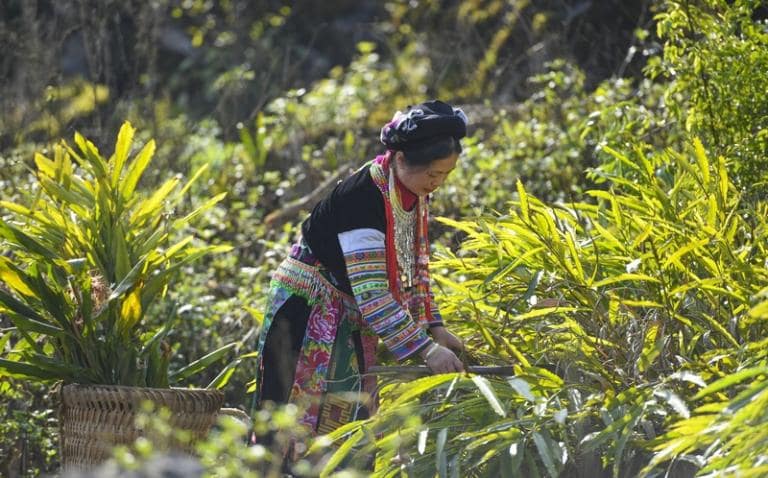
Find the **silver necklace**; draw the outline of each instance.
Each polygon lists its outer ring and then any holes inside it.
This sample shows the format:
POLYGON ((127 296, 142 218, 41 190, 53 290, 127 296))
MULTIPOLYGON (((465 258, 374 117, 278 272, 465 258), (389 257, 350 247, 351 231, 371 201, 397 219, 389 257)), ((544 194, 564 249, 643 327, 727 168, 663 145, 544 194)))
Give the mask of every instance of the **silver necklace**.
POLYGON ((417 219, 418 204, 411 211, 407 211, 403 208, 396 185, 396 180, 394 171, 394 167, 390 167, 389 188, 389 194, 394 220, 394 226, 395 244, 397 260, 400 271, 400 278, 403 286, 409 288, 413 287, 413 281, 415 265, 415 242, 417 219))

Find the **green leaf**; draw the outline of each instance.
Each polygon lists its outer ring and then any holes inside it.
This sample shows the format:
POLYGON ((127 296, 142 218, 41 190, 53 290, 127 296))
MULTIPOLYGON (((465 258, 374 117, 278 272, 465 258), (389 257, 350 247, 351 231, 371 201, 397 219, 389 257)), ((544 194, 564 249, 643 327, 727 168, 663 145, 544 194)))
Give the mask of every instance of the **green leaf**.
POLYGON ((125 121, 122 125, 118 134, 114 156, 114 163, 112 164, 112 168, 111 184, 113 188, 117 189, 122 171, 130 150, 135 131, 130 122, 125 121))
POLYGON ((686 266, 682 264, 679 260, 681 258, 686 254, 693 251, 698 249, 703 246, 709 243, 709 239, 703 239, 692 241, 667 258, 663 265, 664 268, 670 267, 668 266, 673 263, 677 265, 681 269, 686 269, 686 266))
POLYGON ((44 323, 46 322, 44 317, 34 310, 8 293, 0 287, 0 304, 18 315, 26 318, 35 322, 44 323))
POLYGON ((141 202, 131 216, 131 222, 135 224, 140 223, 146 219, 147 216, 152 217, 157 215, 163 209, 164 203, 167 197, 179 183, 179 178, 172 178, 163 183, 149 198, 141 202))
POLYGON ((225 366, 221 371, 206 387, 208 389, 221 389, 225 387, 241 362, 240 357, 225 366))
POLYGON ((642 351, 638 363, 638 369, 641 373, 645 371, 651 366, 662 351, 663 342, 663 338, 659 333, 659 324, 651 324, 648 328, 645 334, 642 351))
POLYGON ((511 388, 517 392, 521 396, 530 402, 535 402, 535 397, 532 392, 530 386, 527 381, 521 378, 517 377, 511 377, 507 379, 507 381, 511 388))
POLYGON ((184 217, 174 222, 174 228, 179 229, 187 225, 193 221, 197 216, 213 207, 216 204, 226 197, 227 193, 225 192, 219 194, 208 200, 202 205, 184 217))
POLYGON ((222 358, 232 349, 238 345, 237 343, 229 343, 195 361, 171 374, 170 377, 171 381, 182 381, 204 370, 222 358))
POLYGON ((107 164, 101 156, 97 147, 78 132, 75 132, 75 142, 85 156, 84 159, 90 164, 97 179, 103 179, 107 177, 107 164))
POLYGON ((619 161, 623 164, 627 166, 636 171, 641 172, 640 168, 634 162, 629 160, 626 156, 619 152, 609 147, 604 145, 601 149, 606 152, 619 161))
POLYGON ((522 182, 519 178, 516 183, 518 195, 519 196, 521 212, 523 220, 527 223, 530 222, 529 211, 528 196, 522 183, 522 182))
POLYGON ((448 433, 448 428, 441 428, 437 434, 436 441, 435 462, 439 477, 443 477, 447 476, 447 455, 445 452, 445 445, 447 441, 448 433))
POLYGON ((321 478, 327 477, 331 473, 335 471, 338 465, 340 465, 350 452, 355 445, 363 439, 364 435, 363 430, 359 429, 339 447, 336 451, 330 458, 323 468, 320 474, 321 478))
MULTIPOLYGON (((30 363, 13 361, 0 358, 0 371, 5 372, 5 374, 15 378, 47 380, 56 380, 62 378, 57 374, 46 369, 30 363)), ((1 378, 3 374, 0 373, 1 378)))
POLYGON ((36 297, 36 293, 31 288, 35 286, 29 283, 28 276, 11 264, 7 258, 0 256, 0 281, 17 294, 28 297, 36 297))
POLYGON ((705 188, 709 187, 710 183, 710 177, 709 162, 707 158, 706 153, 700 139, 697 136, 694 140, 694 149, 695 155, 700 171, 703 180, 703 184, 705 188))
POLYGON ((5 222, 0 219, 0 237, 18 246, 23 249, 40 256, 48 260, 53 261, 60 259, 60 256, 44 246, 40 242, 18 229, 5 222))
POLYGON ((632 273, 622 273, 622 274, 604 279, 591 285, 594 287, 601 287, 615 284, 620 282, 637 281, 644 281, 656 283, 661 283, 658 279, 644 274, 632 273))
POLYGON ((156 145, 154 140, 150 140, 136 156, 128 167, 126 175, 121 187, 120 192, 125 201, 132 197, 138 183, 145 170, 155 153, 156 145))
POLYGON ((549 442, 551 439, 543 435, 537 431, 533 431, 532 437, 541 458, 550 477, 557 478, 558 474, 558 468, 555 463, 555 458, 552 454, 552 448, 549 442))
POLYGON ((418 379, 402 385, 401 393, 394 401, 391 406, 393 408, 406 403, 415 398, 420 396, 428 391, 438 387, 452 380, 455 376, 455 374, 439 374, 418 379))
POLYGON ((716 381, 698 392, 693 398, 693 400, 698 400, 714 393, 719 392, 735 385, 747 379, 763 375, 768 375, 768 367, 751 367, 728 375, 723 378, 716 381))
MULTIPOLYGON (((28 318, 22 315, 4 310, 0 306, 0 312, 6 313, 16 328, 27 333, 37 333, 60 338, 64 335, 64 330, 48 323, 28 318)), ((3 300, 0 296, 0 304, 3 300)))
POLYGON ((654 391, 654 396, 659 398, 666 402, 672 409, 684 418, 690 418, 690 413, 684 401, 675 393, 669 390, 661 388, 654 391))
POLYGON ((479 375, 473 375, 472 380, 475 384, 480 392, 490 404, 492 409, 499 415, 506 418, 506 413, 490 385, 489 381, 486 378, 479 375))

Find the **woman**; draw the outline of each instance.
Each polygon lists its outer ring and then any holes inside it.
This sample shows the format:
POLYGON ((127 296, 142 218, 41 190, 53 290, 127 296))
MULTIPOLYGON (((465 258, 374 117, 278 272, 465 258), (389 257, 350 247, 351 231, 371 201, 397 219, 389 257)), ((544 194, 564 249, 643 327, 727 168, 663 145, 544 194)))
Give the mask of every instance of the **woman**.
POLYGON ((377 342, 381 340, 398 361, 419 356, 434 373, 462 372, 462 364, 452 350, 461 351, 462 342, 445 329, 431 292, 428 268, 427 209, 428 195, 440 186, 456 165, 461 150, 460 139, 466 135, 467 119, 462 111, 440 101, 429 101, 397 114, 381 131, 381 140, 388 150, 337 185, 327 197, 318 203, 302 226, 302 238, 272 276, 269 302, 259 343, 256 402, 298 403, 307 408, 301 420, 314 433, 326 433, 346 422, 366 417, 375 410, 375 377, 365 375, 368 368, 375 363, 377 342))

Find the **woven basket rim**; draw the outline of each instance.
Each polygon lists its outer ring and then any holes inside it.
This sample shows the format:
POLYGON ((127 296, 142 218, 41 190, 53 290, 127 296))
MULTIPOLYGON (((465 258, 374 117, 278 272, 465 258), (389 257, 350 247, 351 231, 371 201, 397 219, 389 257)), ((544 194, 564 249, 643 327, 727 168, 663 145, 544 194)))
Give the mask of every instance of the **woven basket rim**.
POLYGON ((204 404, 203 408, 220 408, 224 400, 224 393, 220 390, 192 388, 158 388, 115 385, 67 384, 60 389, 61 404, 65 406, 72 406, 79 403, 139 403, 146 400, 161 403, 167 406, 171 403, 193 403, 204 404))
POLYGON ((65 388, 69 391, 73 391, 91 389, 119 390, 128 391, 145 391, 157 393, 170 392, 174 393, 179 392, 190 392, 212 394, 224 394, 221 390, 213 389, 174 387, 163 388, 153 387, 131 386, 122 385, 100 384, 91 384, 69 383, 62 386, 62 392, 65 388))

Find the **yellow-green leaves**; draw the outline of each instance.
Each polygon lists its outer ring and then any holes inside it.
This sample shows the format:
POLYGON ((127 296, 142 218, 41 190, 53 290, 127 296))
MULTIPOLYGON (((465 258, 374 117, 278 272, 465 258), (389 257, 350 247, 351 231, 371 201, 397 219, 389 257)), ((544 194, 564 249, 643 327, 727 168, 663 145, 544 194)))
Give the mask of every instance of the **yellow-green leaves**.
POLYGON ((473 375, 472 379, 481 394, 486 399, 493 410, 499 415, 506 418, 506 412, 490 385, 487 379, 478 375, 473 375))
POLYGON ((35 295, 27 283, 21 272, 17 268, 13 266, 7 258, 0 256, 0 281, 12 290, 27 297, 34 297, 35 295))
POLYGON ((154 154, 156 147, 154 140, 150 140, 141 150, 134 159, 128 166, 124 180, 121 182, 120 193, 125 201, 131 198, 142 175, 149 164, 154 154))
POLYGON ((118 326, 119 329, 122 334, 128 335, 138 322, 142 315, 141 298, 141 291, 139 287, 137 287, 123 299, 120 311, 118 326))
POLYGON ((128 155, 130 151, 135 130, 129 122, 125 122, 119 131, 114 154, 110 161, 111 170, 111 186, 116 189, 120 181, 123 168, 128 158, 128 155))
POLYGON ((526 223, 530 221, 529 212, 528 196, 520 179, 518 179, 516 183, 520 204, 521 213, 523 219, 526 223))
POLYGON ((53 159, 37 154, 35 158, 39 194, 29 206, 2 201, 3 212, 15 214, 14 221, 0 220, 0 237, 11 253, 0 257, 0 306, 18 329, 20 344, 29 344, 27 349, 15 349, 18 356, 27 361, 30 375, 36 366, 61 379, 110 384, 167 386, 169 357, 154 345, 145 349, 142 342, 149 337, 143 319, 148 307, 164 296, 180 268, 208 253, 229 250, 227 245, 214 246, 193 245, 194 237, 175 237, 196 218, 222 200, 223 195, 201 200, 203 204, 174 218, 174 208, 178 208, 191 183, 180 189, 182 177, 174 177, 150 194, 137 189, 155 150, 154 141, 149 141, 135 156, 131 155, 136 130, 126 122, 119 131, 113 155, 107 161, 93 143, 78 133, 75 137, 76 150, 63 143, 53 147, 53 159))
POLYGON ((703 145, 697 136, 693 141, 695 156, 699 169, 705 191, 710 187, 710 166, 703 145))

